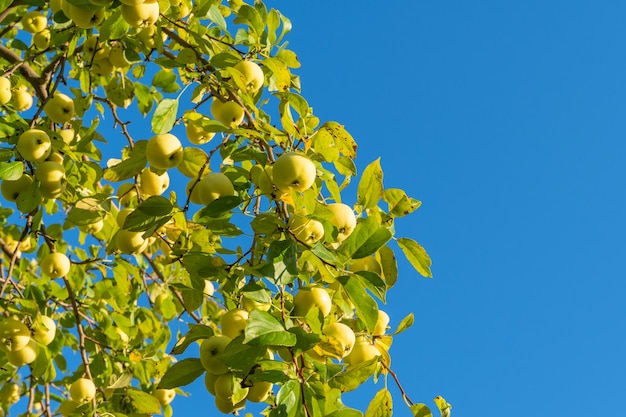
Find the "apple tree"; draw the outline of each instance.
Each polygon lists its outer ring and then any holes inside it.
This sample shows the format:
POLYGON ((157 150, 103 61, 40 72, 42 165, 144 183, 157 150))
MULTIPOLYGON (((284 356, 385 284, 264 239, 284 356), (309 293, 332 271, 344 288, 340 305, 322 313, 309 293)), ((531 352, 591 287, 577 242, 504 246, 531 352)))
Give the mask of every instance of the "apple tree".
MULTIPOLYGON (((386 416, 392 414, 392 397, 386 383, 361 411, 345 406, 341 397, 372 378, 394 381, 414 416, 431 416, 427 405, 412 402, 392 369, 390 352, 393 336, 409 328, 414 317, 396 318, 391 332, 388 315, 379 306, 398 277, 395 254, 402 252, 421 275, 430 277, 430 258, 413 238, 396 236, 394 220, 414 212, 421 203, 398 188, 384 188, 380 161, 372 162, 357 176, 357 143, 338 121, 320 121, 300 92, 297 57, 284 40, 292 25, 288 18, 259 1, 249 4, 239 0, 0 0, 0 173, 2 200, 0 213, 0 415, 85 415, 116 416, 173 415, 173 398, 196 380, 209 391, 197 404, 211 400, 222 413, 259 410, 266 416, 386 416)), ((434 401, 442 416, 449 416, 451 406, 439 396, 434 401)))

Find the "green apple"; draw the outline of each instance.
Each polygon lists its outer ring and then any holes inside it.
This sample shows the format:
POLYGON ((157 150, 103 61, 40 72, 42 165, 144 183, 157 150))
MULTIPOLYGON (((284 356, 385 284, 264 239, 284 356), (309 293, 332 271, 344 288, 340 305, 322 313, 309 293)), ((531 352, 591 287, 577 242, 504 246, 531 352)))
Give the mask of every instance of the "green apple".
POLYGON ((50 46, 51 40, 51 33, 49 29, 45 29, 40 32, 34 34, 32 42, 38 50, 46 50, 50 46))
POLYGON ((359 364, 381 356, 379 351, 368 339, 363 337, 359 337, 356 342, 353 348, 351 353, 344 358, 344 362, 351 366, 355 366, 359 364))
POLYGON ((15 351, 10 351, 5 353, 8 362, 17 367, 20 367, 31 363, 35 361, 39 352, 39 346, 35 340, 31 339, 26 346, 19 350, 15 351))
POLYGON ((249 298, 244 295, 243 294, 241 302, 242 306, 246 311, 251 312, 252 310, 269 311, 271 307, 271 303, 265 303, 254 300, 249 298))
POLYGON ((62 165, 64 162, 64 155, 57 151, 54 151, 48 156, 47 161, 52 161, 62 165))
POLYGON ((248 387, 242 387, 241 383, 241 379, 236 377, 231 373, 225 373, 227 374, 220 375, 215 381, 214 389, 216 398, 224 400, 232 401, 234 395, 236 391, 244 391, 239 395, 245 396, 248 392, 248 387))
POLYGON ((292 214, 289 219, 288 223, 289 229, 299 241, 309 246, 313 245, 321 239, 324 235, 324 227, 318 220, 310 219, 304 215, 292 214))
POLYGON ((182 161, 183 155, 183 148, 181 143, 177 137, 171 134, 167 133, 154 136, 148 141, 146 149, 146 157, 151 166, 155 168, 165 170, 176 167, 182 161))
POLYGON ((158 19, 160 10, 158 1, 154 0, 149 0, 142 3, 134 5, 122 4, 120 7, 123 19, 132 27, 141 27, 153 25, 158 19))
POLYGON ((3 180, 0 186, 1 194, 6 200, 11 202, 15 202, 21 193, 30 190, 33 184, 33 180, 31 176, 27 174, 23 174, 21 177, 16 180, 3 180))
POLYGON ((310 188, 315 181, 317 171, 314 163, 308 158, 301 153, 291 152, 286 152, 279 156, 273 166, 273 171, 272 171, 274 183, 281 192, 288 192, 291 190, 302 192, 310 188))
POLYGON ((42 260, 40 264, 41 270, 43 274, 51 278, 58 278, 66 276, 69 272, 71 267, 71 263, 69 259, 65 254, 58 252, 54 252, 45 256, 42 260))
POLYGON ((224 335, 214 335, 204 340, 200 346, 200 361, 206 371, 215 375, 221 375, 228 372, 228 368, 222 360, 221 356, 230 342, 230 338, 224 335))
POLYGON ((154 395, 158 400, 161 405, 162 406, 170 404, 172 402, 176 395, 176 391, 173 389, 159 389, 155 390, 154 395))
POLYGON ((35 176, 40 182, 40 190, 42 197, 50 199, 54 199, 60 196, 65 189, 66 184, 65 177, 65 170, 62 164, 55 161, 43 161, 37 168, 35 172, 35 176))
POLYGON ((186 135, 189 141, 193 144, 197 145, 201 145, 207 143, 215 136, 215 132, 210 132, 203 129, 202 123, 202 119, 205 119, 205 117, 196 113, 191 113, 194 114, 193 118, 189 117, 186 121, 186 135))
POLYGON ((221 326, 223 335, 227 336, 228 338, 233 339, 240 335, 243 335, 247 322, 249 315, 248 311, 240 309, 234 309, 226 312, 221 318, 221 326))
POLYGON ((206 371, 204 380, 205 386, 206 388, 209 393, 215 396, 215 382, 220 375, 213 374, 209 372, 207 372, 206 371))
POLYGON ((27 111, 32 107, 33 103, 33 96, 28 92, 28 87, 22 85, 16 88, 12 94, 13 104, 14 108, 19 112, 27 111))
POLYGON ((32 11, 27 13, 22 17, 21 21, 23 29, 30 33, 34 34, 42 31, 47 27, 48 23, 46 16, 41 13, 37 11, 32 11))
POLYGON ((110 52, 108 57, 111 64, 112 64, 116 67, 121 68, 128 67, 131 63, 126 57, 124 53, 125 48, 123 43, 119 42, 116 42, 112 44, 110 52))
POLYGON ((167 172, 163 172, 162 174, 158 174, 148 168, 144 168, 140 174, 140 188, 143 194, 152 195, 162 195, 166 191, 169 186, 170 180, 169 176, 167 172))
POLYGON ((95 234, 102 230, 104 226, 104 222, 102 218, 96 221, 96 222, 84 225, 82 225, 78 226, 79 230, 84 233, 89 234, 95 234))
POLYGON ((32 338, 42 345, 48 345, 54 340, 56 333, 56 329, 57 327, 53 319, 47 316, 43 315, 38 317, 34 324, 32 331, 32 338))
POLYGON ((328 293, 324 288, 318 287, 305 287, 300 289, 298 293, 294 297, 293 301, 294 307, 294 315, 298 317, 304 317, 311 308, 315 306, 319 309, 324 317, 329 316, 332 306, 332 302, 328 293))
POLYGON ((323 327, 322 332, 328 338, 327 342, 322 344, 322 352, 330 356, 340 359, 351 353, 355 343, 355 335, 353 330, 348 326, 342 323, 337 322, 331 323, 323 327))
POLYGON ((77 6, 70 4, 69 7, 69 18, 74 21, 75 25, 82 29, 86 29, 100 25, 104 19, 104 8, 95 9, 88 9, 77 6))
POLYGON ((0 321, 0 349, 6 352, 17 351, 22 349, 27 346, 31 338, 31 333, 28 327, 18 319, 14 317, 13 317, 0 321))
POLYGON ((46 132, 38 129, 29 129, 20 135, 16 147, 21 156, 27 161, 37 163, 44 161, 50 154, 52 149, 50 138, 46 132))
POLYGON ((137 203, 137 191, 133 183, 124 183, 119 186, 116 196, 119 198, 119 202, 123 207, 135 206, 137 203))
POLYGON ((130 6, 138 5, 144 3, 145 0, 120 0, 121 3, 127 5, 132 5, 130 6))
POLYGON ((243 60, 238 63, 233 67, 237 70, 243 75, 244 83, 246 85, 248 92, 255 94, 262 87, 264 83, 264 73, 259 65, 251 61, 243 60))
POLYGON ((144 46, 148 49, 152 49, 156 47, 157 37, 159 36, 158 32, 158 28, 154 25, 149 25, 140 29, 138 33, 137 32, 137 37, 140 42, 144 46))
POLYGON ((92 380, 85 378, 79 378, 71 384, 70 389, 70 396, 72 400, 79 404, 89 402, 95 397, 96 393, 96 389, 95 385, 92 380))
POLYGON ((255 381, 249 389, 246 400, 257 403, 265 401, 268 398, 272 391, 273 385, 271 382, 263 381, 255 381))
POLYGON ((230 400, 219 398, 221 397, 215 396, 215 402, 216 408, 221 412, 225 414, 230 414, 241 409, 245 407, 246 400, 245 398, 234 405, 230 400))
POLYGON ((377 259, 373 256, 365 256, 367 257, 357 259, 349 264, 349 270, 354 272, 365 271, 372 272, 381 275, 382 271, 381 266, 377 259))
POLYGON ((177 8, 178 9, 177 18, 178 19, 182 19, 188 16, 191 12, 191 3, 183 0, 170 0, 170 5, 177 8))
POLYGON ((220 197, 236 195, 233 184, 228 178, 227 176, 221 173, 209 173, 199 181, 195 188, 198 189, 198 194, 202 204, 207 205, 220 197))
POLYGON ((21 397, 21 389, 20 385, 13 383, 4 383, 0 389, 0 404, 4 404, 11 405, 18 402, 21 397))
POLYGON ((203 204, 203 199, 201 198, 200 191, 199 183, 200 182, 196 183, 196 179, 191 179, 186 186, 186 194, 189 195, 189 191, 193 185, 193 189, 191 192, 190 198, 189 202, 196 204, 203 204))
POLYGON ((143 238, 143 232, 136 232, 125 230, 119 230, 117 234, 116 241, 117 247, 122 253, 127 254, 138 254, 143 253, 149 244, 149 240, 143 238))
POLYGON ((48 100, 44 106, 44 110, 46 114, 54 123, 63 124, 69 122, 75 113, 74 101, 68 96, 62 93, 56 92, 53 97, 48 100))
POLYGON ((352 208, 345 204, 341 203, 335 203, 327 205, 327 207, 333 216, 331 220, 332 224, 338 229, 338 234, 336 240, 337 244, 343 242, 353 231, 357 223, 356 217, 352 208))
POLYGON ((74 142, 75 134, 75 130, 72 128, 68 128, 66 129, 62 129, 57 131, 57 132, 65 144, 70 145, 74 142))
POLYGON ((63 4, 64 0, 50 0, 49 3, 50 10, 51 10, 53 15, 63 10, 63 4))
POLYGON ((378 310, 378 318, 373 332, 373 336, 380 336, 384 335, 388 327, 388 326, 390 319, 387 313, 381 310, 378 310))
POLYGON ((222 102, 218 98, 214 98, 211 107, 211 113, 216 120, 228 127, 235 128, 242 123, 245 115, 244 109, 237 103, 233 101, 222 102))
POLYGON ((85 39, 82 45, 82 50, 84 61, 90 63, 94 59, 94 55, 102 48, 99 42, 99 35, 94 34, 85 39))
POLYGON ((4 105, 8 103, 11 99, 12 94, 11 91, 11 83, 9 79, 5 77, 0 77, 0 105, 4 105))
POLYGON ((108 56, 100 59, 94 59, 90 67, 91 71, 96 75, 101 76, 108 76, 112 74, 114 68, 113 64, 109 61, 108 56))

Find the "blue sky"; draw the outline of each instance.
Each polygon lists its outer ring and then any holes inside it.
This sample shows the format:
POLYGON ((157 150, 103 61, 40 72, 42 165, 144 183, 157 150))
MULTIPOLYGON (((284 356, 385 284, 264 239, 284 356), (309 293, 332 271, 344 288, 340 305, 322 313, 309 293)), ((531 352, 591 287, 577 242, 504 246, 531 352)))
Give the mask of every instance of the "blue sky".
MULTIPOLYGON (((431 404, 434 395, 442 395, 454 405, 453 416, 594 415, 624 396, 626 338, 622 335, 625 323, 622 299, 626 290, 622 265, 626 248, 624 241, 626 101, 626 27, 623 22, 626 6, 622 2, 542 1, 399 1, 389 2, 349 1, 268 2, 292 19, 294 27, 288 39, 304 65, 299 69, 304 95, 322 120, 336 120, 345 125, 359 143, 359 168, 380 155, 387 187, 400 187, 424 203, 417 213, 397 223, 398 236, 413 237, 425 246, 433 260, 434 280, 421 279, 402 259, 399 281, 387 300, 394 325, 411 310, 416 314, 416 326, 396 338, 392 350, 393 364, 413 400, 431 404)), ((396 416, 410 416, 396 395, 396 416)))

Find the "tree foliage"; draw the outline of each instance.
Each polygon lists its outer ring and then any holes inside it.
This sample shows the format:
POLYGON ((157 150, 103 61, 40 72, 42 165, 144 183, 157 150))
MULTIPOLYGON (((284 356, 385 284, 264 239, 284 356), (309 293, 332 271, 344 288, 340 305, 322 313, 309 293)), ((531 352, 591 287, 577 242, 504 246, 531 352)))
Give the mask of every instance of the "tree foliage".
MULTIPOLYGON (((356 168, 357 142, 338 121, 320 121, 300 92, 297 55, 286 46, 291 20, 261 2, 190 0, 0 0, 0 175, 3 199, 0 214, 1 273, 0 278, 0 412, 13 414, 131 416, 173 413, 172 396, 201 377, 220 411, 232 413, 253 402, 263 403, 266 416, 386 416, 392 413, 392 394, 384 387, 361 412, 343 405, 342 393, 356 389, 367 380, 392 377, 415 416, 431 416, 428 406, 411 402, 391 368, 390 349, 394 335, 412 326, 413 315, 404 318, 394 333, 388 331, 388 316, 378 307, 398 278, 395 254, 398 247, 420 274, 430 278, 430 259, 421 245, 409 237, 396 238, 395 219, 412 213, 422 204, 398 188, 385 188, 380 160, 372 161, 358 177, 356 168), (356 196, 348 192, 352 180, 356 180, 356 196)), ((442 415, 449 415, 450 404, 436 397, 442 415)))

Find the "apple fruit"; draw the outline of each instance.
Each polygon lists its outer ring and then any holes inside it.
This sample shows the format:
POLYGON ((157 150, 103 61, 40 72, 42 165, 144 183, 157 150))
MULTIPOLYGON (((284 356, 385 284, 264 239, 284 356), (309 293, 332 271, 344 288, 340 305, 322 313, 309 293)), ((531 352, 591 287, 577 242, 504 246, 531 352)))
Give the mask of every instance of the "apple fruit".
POLYGON ((45 161, 40 164, 35 172, 35 176, 40 182, 40 190, 42 197, 50 199, 54 199, 60 196, 65 189, 66 184, 65 177, 65 170, 62 164, 55 161, 45 161))
POLYGON ((248 92, 255 94, 259 89, 261 89, 264 83, 264 73, 259 65, 251 61, 243 60, 236 64, 234 67, 237 70, 243 75, 244 83, 246 85, 248 92))
POLYGON ((7 201, 14 202, 16 201, 20 194, 28 190, 32 187, 33 181, 32 177, 28 174, 24 174, 16 180, 3 180, 0 186, 1 194, 7 201))
POLYGON ((265 401, 268 398, 272 391, 273 385, 271 382, 263 381, 255 381, 249 389, 246 400, 257 403, 265 401))
POLYGON ((221 359, 221 355, 225 350, 231 340, 228 336, 222 335, 213 335, 203 341, 200 346, 200 359, 201 363, 207 372, 217 375, 221 375, 227 373, 229 369, 221 359))
POLYGON ((204 284, 203 295, 209 297, 213 296, 215 291, 215 289, 213 283, 209 280, 204 280, 204 284))
POLYGON ((293 152, 287 152, 280 155, 274 164, 272 173, 274 182, 277 188, 283 192, 287 193, 291 190, 302 192, 310 188, 315 181, 317 171, 314 163, 308 158, 301 153, 293 152))
POLYGON ((220 197, 236 195, 233 184, 228 178, 227 176, 221 173, 209 173, 199 181, 195 188, 198 189, 198 195, 202 204, 207 205, 220 197))
POLYGON ((51 33, 49 29, 45 29, 35 34, 34 33, 32 42, 38 50, 46 50, 50 46, 51 40, 51 33))
POLYGON ((50 0, 49 3, 50 10, 52 11, 52 15, 53 15, 63 10, 63 4, 64 0, 50 0))
POLYGON ((69 259, 65 254, 58 252, 54 252, 45 256, 42 260, 40 264, 41 270, 43 274, 53 279, 58 278, 65 276, 69 273, 71 267, 71 263, 69 259))
POLYGON ((67 144, 67 145, 71 145, 74 140, 75 136, 75 130, 72 128, 69 128, 65 129, 60 129, 55 132, 59 135, 63 142, 67 144))
POLYGON ((110 52, 108 57, 111 64, 112 64, 116 67, 121 68, 128 67, 131 63, 126 57, 124 53, 124 45, 120 42, 116 42, 112 44, 110 52))
POLYGON ((299 241, 309 246, 313 245, 321 239, 324 235, 324 227, 319 221, 309 218, 303 215, 292 214, 289 219, 288 223, 289 229, 299 241))
POLYGON ((38 342, 43 345, 48 345, 54 340, 56 333, 56 325, 53 319, 48 316, 43 315, 38 317, 34 324, 32 331, 32 338, 38 342))
POLYGON ((136 232, 125 230, 119 230, 116 237, 116 241, 117 247, 122 253, 127 254, 139 254, 145 251, 149 244, 149 240, 143 238, 143 232, 136 232))
POLYGON ((142 193, 149 195, 162 195, 169 186, 170 180, 169 176, 167 172, 163 172, 162 174, 158 174, 148 168, 144 168, 140 174, 140 186, 142 193))
POLYGON ((37 11, 32 11, 27 13, 22 17, 21 21, 23 29, 32 34, 40 32, 46 28, 48 24, 47 17, 41 13, 37 11))
POLYGON ((148 49, 152 49, 156 47, 157 37, 159 36, 158 32, 158 28, 154 25, 149 25, 144 27, 137 33, 137 37, 140 42, 144 46, 148 49))
POLYGON ((204 380, 205 386, 206 388, 209 393, 215 396, 215 382, 220 375, 213 374, 209 372, 207 372, 206 371, 204 380))
POLYGON ((121 3, 127 5, 132 5, 130 6, 142 4, 145 0, 120 0, 121 3))
POLYGON ((373 336, 380 336, 384 335, 388 326, 390 319, 387 313, 381 310, 378 310, 378 318, 373 332, 373 336))
POLYGON ((252 310, 269 311, 271 307, 272 303, 265 303, 254 300, 243 295, 241 302, 242 306, 246 311, 251 312, 252 310))
POLYGON ((135 210, 132 208, 126 208, 128 207, 121 209, 118 213, 116 217, 116 222, 119 227, 123 229, 126 218, 135 210))
POLYGON ((70 389, 70 396, 72 400, 79 404, 89 402, 95 397, 96 393, 96 389, 95 385, 92 380, 85 378, 79 378, 71 384, 70 389))
POLYGON ((27 346, 31 338, 31 334, 29 328, 15 317, 11 317, 0 321, 0 350, 7 352, 20 350, 27 346))
POLYGON ((158 1, 154 0, 149 0, 142 3, 133 5, 123 4, 120 7, 123 19, 132 27, 142 27, 152 25, 154 25, 158 19, 160 10, 158 1))
POLYGON ((248 311, 240 309, 235 309, 227 311, 221 318, 222 333, 230 339, 233 339, 240 335, 243 335, 247 322, 249 315, 248 311))
POLYGON ((62 165, 64 161, 64 155, 57 151, 54 151, 48 156, 47 161, 52 161, 62 165))
POLYGON ((4 404, 11 405, 18 402, 21 397, 21 389, 20 385, 13 383, 4 383, 0 389, 0 404, 4 404))
POLYGON ((69 3, 69 17, 79 28, 84 29, 88 29, 92 27, 99 26, 103 22, 104 18, 104 8, 92 9, 88 9, 79 7, 69 3))
POLYGON ((12 95, 13 103, 14 108, 19 112, 27 111, 32 107, 33 103, 33 96, 29 92, 27 86, 21 85, 15 89, 12 95))
POLYGON ((357 224, 356 217, 352 208, 345 204, 341 203, 333 203, 326 206, 328 208, 333 216, 331 220, 332 224, 338 229, 338 234, 336 238, 336 242, 339 243, 343 242, 353 231, 357 224))
POLYGON ((365 271, 372 272, 381 275, 382 271, 381 266, 377 259, 373 256, 365 256, 367 257, 357 259, 349 264, 349 270, 354 272, 365 271))
POLYGON ((82 49, 83 57, 84 61, 89 63, 94 59, 94 55, 98 52, 101 47, 99 41, 99 35, 94 34, 85 39, 82 45, 82 49))
POLYGON ((156 389, 154 393, 154 395, 162 406, 170 404, 172 402, 176 395, 176 391, 173 389, 156 389))
POLYGON ((230 372, 225 374, 221 375, 216 378, 214 388, 215 392, 215 396, 220 398, 220 399, 232 401, 233 396, 236 390, 240 387, 244 390, 247 396, 248 390, 247 386, 246 388, 241 387, 241 379, 236 377, 230 372))
POLYGON ((366 337, 360 336, 357 340, 353 348, 351 353, 344 358, 344 362, 352 367, 364 362, 368 361, 374 358, 382 356, 379 351, 366 337))
POLYGON ((39 353, 39 345, 35 340, 31 339, 26 346, 19 350, 11 351, 5 353, 8 362, 17 367, 20 367, 30 363, 34 362, 37 357, 39 353))
POLYGON ((304 317, 311 308, 315 306, 319 309, 324 317, 329 316, 332 306, 332 301, 327 291, 321 287, 302 287, 294 297, 293 301, 294 309, 294 315, 297 317, 304 317))
POLYGON ((246 400, 245 398, 234 405, 230 400, 220 398, 219 396, 215 396, 215 405, 217 409, 221 412, 225 414, 230 414, 241 409, 245 407, 246 400))
POLYGON ((356 338, 354 332, 350 327, 343 323, 335 322, 336 323, 331 323, 323 327, 322 333, 328 337, 328 345, 322 352, 338 359, 344 358, 346 356, 351 352, 355 344, 356 338))
POLYGON ((176 16, 177 16, 177 19, 182 19, 186 17, 190 14, 191 10, 190 3, 187 2, 182 0, 170 0, 170 5, 176 8, 177 8, 178 12, 176 16))
POLYGON ((104 222, 102 218, 96 221, 96 222, 84 225, 79 225, 78 227, 81 232, 88 234, 95 234, 102 230, 104 226, 104 222))
POLYGON ((238 103, 231 101, 222 102, 218 98, 214 98, 211 107, 211 113, 216 120, 228 127, 235 128, 239 126, 243 121, 245 114, 244 110, 238 103))
POLYGON ((119 198, 119 204, 125 207, 134 206, 137 204, 137 191, 133 183, 124 183, 119 186, 116 196, 119 198))
POLYGON ((57 411, 58 412, 64 417, 69 417, 73 412, 79 405, 78 403, 72 400, 65 400, 61 402, 57 411))
POLYGON ((44 106, 44 110, 46 114, 54 123, 63 124, 67 123, 75 115, 75 107, 73 99, 62 93, 56 92, 53 97, 48 100, 44 106))
POLYGON ((44 161, 50 154, 52 149, 50 138, 47 133, 39 129, 29 129, 22 133, 18 139, 16 147, 21 156, 27 161, 37 163, 44 161))
POLYGON ((158 169, 166 170, 178 166, 183 157, 183 148, 181 143, 177 137, 171 134, 167 133, 154 136, 148 142, 146 148, 146 157, 151 166, 158 169))
POLYGON ((11 91, 11 83, 9 79, 5 77, 0 77, 0 105, 4 105, 8 103, 11 99, 12 94, 11 91))
POLYGON ((186 135, 189 141, 193 144, 197 145, 201 145, 207 143, 215 136, 215 132, 210 132, 203 129, 202 123, 202 119, 204 119, 204 116, 198 115, 192 119, 191 117, 186 119, 186 135))
POLYGON ((200 192, 199 182, 196 183, 196 179, 191 179, 186 186, 186 194, 189 195, 189 192, 192 186, 193 186, 189 200, 191 203, 198 204, 203 204, 203 201, 201 197, 199 192, 200 192))

